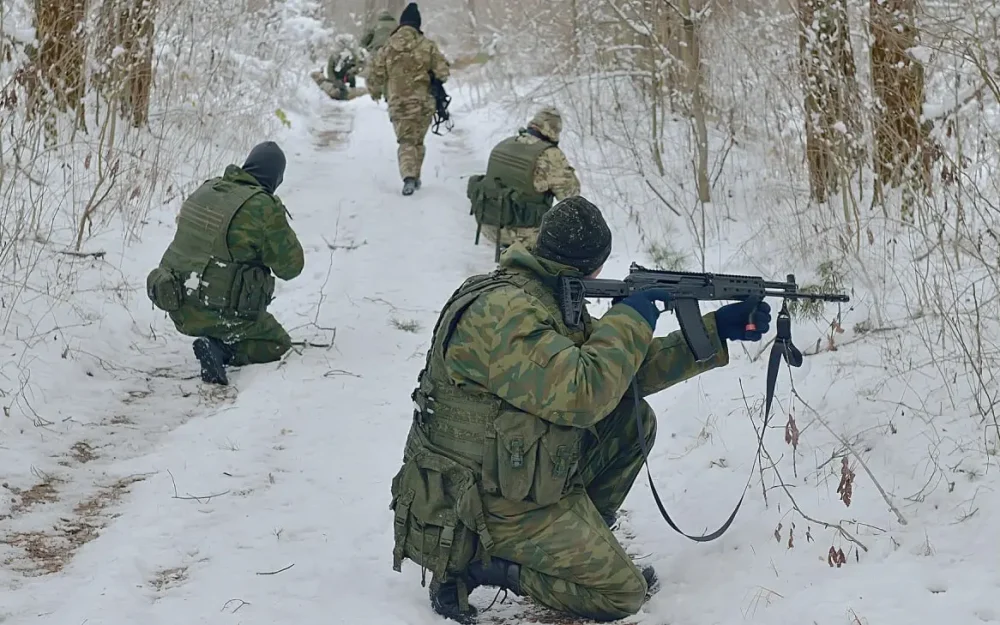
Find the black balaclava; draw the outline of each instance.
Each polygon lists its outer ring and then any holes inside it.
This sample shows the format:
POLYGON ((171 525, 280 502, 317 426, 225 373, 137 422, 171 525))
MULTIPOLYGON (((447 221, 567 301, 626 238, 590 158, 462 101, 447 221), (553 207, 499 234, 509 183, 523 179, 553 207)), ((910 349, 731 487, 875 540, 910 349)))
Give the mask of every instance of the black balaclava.
POLYGON ((276 190, 283 180, 283 176, 286 166, 286 157, 278 145, 272 141, 266 141, 255 146, 251 151, 242 167, 244 171, 254 177, 268 193, 274 194, 276 190))
POLYGON ((586 275, 591 274, 604 264, 610 255, 612 244, 612 234, 599 208, 581 196, 573 196, 562 200, 545 213, 542 219, 534 250, 536 256, 576 268, 586 275))
POLYGON ((411 2, 405 7, 400 16, 399 23, 400 26, 411 26, 420 32, 421 26, 421 17, 418 6, 416 3, 411 2))

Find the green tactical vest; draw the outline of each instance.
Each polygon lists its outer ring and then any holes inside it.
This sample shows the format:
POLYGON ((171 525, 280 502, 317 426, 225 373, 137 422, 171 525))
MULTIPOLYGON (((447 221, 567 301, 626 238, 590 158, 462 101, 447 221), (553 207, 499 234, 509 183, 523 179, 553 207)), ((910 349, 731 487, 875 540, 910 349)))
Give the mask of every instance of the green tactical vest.
MULTIPOLYGON (((470 278, 448 299, 436 324, 425 365, 418 378, 418 386, 413 392, 414 414, 404 453, 404 464, 393 480, 391 509, 395 512, 394 569, 398 571, 405 557, 434 572, 433 586, 450 575, 458 575, 476 555, 488 563, 493 543, 485 524, 481 493, 545 506, 556 503, 579 478, 578 470, 586 431, 554 425, 521 411, 492 394, 476 389, 459 387, 446 375, 445 350, 462 315, 479 296, 503 286, 517 286, 541 301, 555 315, 558 331, 582 345, 591 330, 591 318, 584 311, 584 330, 575 332, 564 326, 554 294, 532 275, 501 269, 490 274, 470 278)), ((460 583, 460 604, 467 603, 464 588, 460 583)))
POLYGON ((416 408, 414 428, 419 428, 434 446, 479 471, 482 491, 487 494, 517 501, 528 500, 544 506, 560 500, 575 474, 584 430, 557 426, 521 411, 496 396, 485 391, 455 385, 448 376, 445 363, 445 350, 461 316, 477 297, 495 288, 512 285, 522 289, 542 302, 556 320, 558 331, 581 345, 590 331, 590 317, 586 317, 583 331, 573 331, 564 326, 554 294, 535 277, 525 273, 500 270, 492 274, 471 279, 457 293, 445 308, 436 328, 427 364, 412 397, 416 408))
POLYGON ((250 198, 265 191, 259 187, 214 178, 205 182, 183 202, 177 221, 177 229, 174 238, 161 259, 160 266, 174 275, 184 288, 184 299, 194 297, 198 304, 210 309, 227 310, 252 316, 266 307, 273 292, 273 277, 268 269, 258 264, 234 261, 226 241, 231 222, 236 213, 250 198), (197 278, 196 286, 191 278, 197 278))
POLYGON ((553 203, 553 196, 550 192, 540 193, 534 189, 534 174, 537 161, 545 150, 555 146, 551 143, 543 140, 532 143, 517 142, 519 135, 502 140, 491 152, 486 173, 470 177, 466 194, 471 202, 471 213, 475 215, 479 225, 513 228, 538 227, 544 214, 550 209, 553 203))

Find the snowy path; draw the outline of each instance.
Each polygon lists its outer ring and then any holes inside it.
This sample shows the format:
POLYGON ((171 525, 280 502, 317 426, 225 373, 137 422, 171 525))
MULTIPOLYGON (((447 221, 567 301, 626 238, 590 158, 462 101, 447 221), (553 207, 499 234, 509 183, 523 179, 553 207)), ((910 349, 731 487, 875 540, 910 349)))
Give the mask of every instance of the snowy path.
MULTIPOLYGON (((233 388, 201 400, 198 380, 177 380, 194 373, 188 341, 174 334, 166 320, 156 322, 169 347, 170 378, 150 377, 150 386, 135 391, 131 404, 152 431, 169 431, 156 446, 138 443, 142 426, 124 432, 144 453, 126 461, 95 461, 104 475, 140 477, 119 516, 97 539, 83 546, 61 574, 13 582, 20 591, 0 598, 0 623, 180 623, 192 623, 365 622, 373 605, 380 605, 380 622, 414 623, 415 615, 426 611, 425 589, 391 570, 389 526, 381 522, 388 508, 388 481, 397 469, 410 412, 407 401, 438 306, 468 273, 491 267, 491 249, 471 246, 472 227, 465 211, 464 184, 443 175, 470 158, 458 135, 430 139, 423 188, 413 199, 399 196, 394 139, 384 110, 366 98, 339 111, 332 104, 309 137, 302 131, 286 144, 289 166, 281 193, 308 256, 305 271, 295 282, 280 284, 274 312, 298 338, 326 337, 309 326, 337 327, 334 349, 311 348, 279 365, 250 368, 233 375, 233 388), (409 599, 386 605, 386 593, 409 599), (292 568, 275 575, 257 575, 293 564, 292 568)), ((82 487, 93 481, 83 465, 67 473, 82 487)), ((104 431, 93 446, 118 442, 104 431)), ((147 264, 160 254, 150 242, 147 264)))
MULTIPOLYGON (((51 425, 39 429, 26 424, 0 443, 10 487, 37 490, 15 495, 11 518, 0 518, 8 545, 0 545, 7 570, 0 573, 0 624, 115 625, 437 624, 412 562, 399 574, 392 571, 388 482, 397 469, 411 413, 409 397, 439 307, 464 277, 492 268, 492 248, 475 246, 462 175, 480 168, 504 121, 494 107, 462 114, 452 135, 430 137, 423 189, 410 199, 400 197, 395 144, 385 110, 365 97, 342 106, 329 102, 312 125, 296 125, 283 142, 290 163, 281 192, 307 253, 306 270, 292 283, 279 283, 274 311, 296 338, 327 338, 321 328, 337 328, 333 349, 309 348, 281 363, 235 372, 232 389, 205 389, 196 378, 189 343, 138 294, 128 317, 109 304, 106 318, 47 348, 40 362, 63 380, 36 407, 51 425), (31 578, 17 571, 41 565, 53 573, 31 578), (81 547, 74 554, 57 549, 68 539, 81 547)), ((757 483, 729 534, 708 546, 682 541, 659 518, 642 477, 627 503, 626 530, 638 535, 633 550, 657 565, 664 586, 636 622, 710 625, 747 622, 836 625, 857 622, 875 625, 996 622, 1000 617, 1000 583, 990 516, 996 496, 970 477, 984 472, 971 451, 967 478, 918 502, 901 500, 922 488, 927 476, 913 467, 927 443, 916 422, 863 398, 875 381, 859 362, 878 362, 878 352, 864 345, 810 358, 796 385, 860 449, 911 522, 902 529, 860 469, 851 509, 836 500, 836 462, 815 470, 836 448, 799 414, 805 448, 799 452, 799 478, 783 463, 782 471, 806 513, 849 529, 871 549, 858 557, 850 543, 793 515, 777 492, 766 509, 757 483), (829 568, 824 557, 832 543, 850 555, 844 568, 829 568), (959 525, 955 519, 979 507, 979 514, 959 525), (794 521, 795 547, 788 548, 788 531, 794 521)), ((763 386, 763 368, 736 349, 732 366, 652 397, 661 425, 651 464, 666 506, 689 533, 715 528, 734 505, 752 462, 753 433, 743 410, 740 383, 757 399, 763 386)), ((145 240, 120 261, 138 285, 171 236, 169 208, 149 227, 145 240)), ((621 275, 637 251, 617 242, 607 276, 621 275)), ((782 415, 768 442, 774 456, 789 453, 781 441, 782 415)), ((797 330, 801 347, 816 339, 804 326, 797 330)), ((878 392, 903 396, 890 386, 878 392)))

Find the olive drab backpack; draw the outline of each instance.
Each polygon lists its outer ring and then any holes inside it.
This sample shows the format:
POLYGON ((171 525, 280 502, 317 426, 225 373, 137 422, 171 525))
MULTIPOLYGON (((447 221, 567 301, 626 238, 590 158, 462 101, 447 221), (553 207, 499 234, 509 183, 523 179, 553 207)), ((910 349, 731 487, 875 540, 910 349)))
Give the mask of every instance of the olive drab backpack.
POLYGON ((552 193, 538 193, 534 187, 534 174, 536 163, 544 151, 556 145, 552 142, 541 140, 531 143, 516 141, 521 134, 502 140, 491 152, 486 173, 470 176, 467 186, 467 196, 471 203, 470 214, 475 216, 477 223, 475 242, 478 246, 482 226, 495 227, 498 231, 495 260, 499 260, 500 244, 499 229, 504 228, 534 228, 539 226, 544 215, 554 203, 552 193))

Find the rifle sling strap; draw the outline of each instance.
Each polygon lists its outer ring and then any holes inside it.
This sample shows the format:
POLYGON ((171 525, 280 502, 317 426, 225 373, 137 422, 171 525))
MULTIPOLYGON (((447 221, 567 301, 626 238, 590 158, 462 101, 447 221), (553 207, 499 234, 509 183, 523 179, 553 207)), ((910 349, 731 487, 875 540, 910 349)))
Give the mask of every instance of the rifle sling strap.
POLYGON ((753 471, 763 450, 763 438, 769 423, 771 407, 780 366, 782 359, 791 367, 801 367, 803 360, 802 353, 792 344, 790 328, 790 317, 785 301, 776 319, 776 337, 771 349, 768 360, 766 380, 766 393, 763 424, 758 437, 758 446, 748 479, 740 498, 732 512, 722 526, 713 532, 703 535, 690 535, 680 529, 667 512, 658 493, 651 475, 648 462, 649 446, 645 436, 645 431, 638 405, 639 397, 637 380, 633 379, 632 384, 633 396, 636 402, 634 412, 640 446, 652 495, 663 518, 672 529, 685 537, 697 542, 709 542, 722 536, 732 524, 742 504, 753 478, 753 471))

